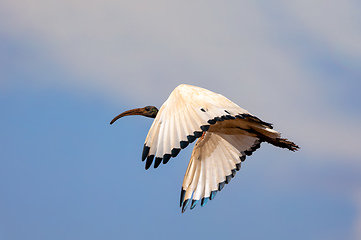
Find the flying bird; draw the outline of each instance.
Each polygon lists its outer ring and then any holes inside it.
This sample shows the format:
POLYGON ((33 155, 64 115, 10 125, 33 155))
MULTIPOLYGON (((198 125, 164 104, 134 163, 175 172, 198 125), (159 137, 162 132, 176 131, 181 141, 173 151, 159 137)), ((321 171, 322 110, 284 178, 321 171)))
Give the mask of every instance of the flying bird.
POLYGON ((199 87, 182 84, 175 88, 159 110, 153 106, 128 110, 115 117, 109 124, 112 124, 121 117, 132 115, 141 115, 154 119, 145 141, 141 160, 146 162, 144 167, 148 170, 154 161, 154 168, 158 167, 161 163, 166 164, 172 157, 176 157, 179 152, 197 139, 184 178, 181 190, 180 205, 183 213, 189 205, 192 210, 199 202, 202 207, 227 185, 241 167, 241 163, 256 150, 260 147, 262 142, 266 142, 278 147, 294 151, 298 150, 299 146, 285 138, 281 138, 281 134, 273 129, 272 124, 261 120, 225 97, 221 95, 199 87))

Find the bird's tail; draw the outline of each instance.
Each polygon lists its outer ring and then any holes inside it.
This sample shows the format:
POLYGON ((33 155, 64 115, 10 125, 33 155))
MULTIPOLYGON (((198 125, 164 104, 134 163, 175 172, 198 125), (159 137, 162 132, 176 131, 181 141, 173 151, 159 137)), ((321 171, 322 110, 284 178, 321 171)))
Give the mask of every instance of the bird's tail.
POLYGON ((278 147, 288 149, 292 151, 296 151, 300 148, 298 145, 291 141, 285 138, 281 138, 281 134, 273 129, 272 124, 265 122, 258 118, 252 115, 248 115, 243 123, 247 123, 247 131, 252 134, 257 136, 262 142, 266 142, 278 147))
POLYGON ((281 138, 279 132, 272 130, 274 129, 264 128, 260 128, 254 127, 252 129, 257 136, 261 141, 266 142, 278 147, 288 149, 292 151, 296 151, 300 148, 298 145, 291 141, 285 138, 281 138))
POLYGON ((261 140, 265 141, 275 146, 282 148, 286 148, 292 151, 297 151, 300 147, 296 144, 294 142, 287 140, 289 139, 283 138, 270 138, 264 137, 263 140, 261 136, 261 140))

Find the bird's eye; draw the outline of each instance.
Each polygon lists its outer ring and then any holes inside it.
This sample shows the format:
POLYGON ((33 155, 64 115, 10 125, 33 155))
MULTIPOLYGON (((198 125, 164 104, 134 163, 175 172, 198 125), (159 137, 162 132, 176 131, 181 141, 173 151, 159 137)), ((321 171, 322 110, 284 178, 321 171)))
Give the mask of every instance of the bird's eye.
POLYGON ((145 108, 146 111, 150 111, 150 108, 148 107, 145 108))

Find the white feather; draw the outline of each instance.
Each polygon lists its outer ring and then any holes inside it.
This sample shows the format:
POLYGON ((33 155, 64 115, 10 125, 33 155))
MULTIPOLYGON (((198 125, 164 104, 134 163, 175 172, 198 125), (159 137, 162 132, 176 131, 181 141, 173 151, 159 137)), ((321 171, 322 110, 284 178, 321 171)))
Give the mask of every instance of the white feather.
POLYGON ((187 143, 202 135, 199 133, 204 130, 203 135, 196 143, 182 184, 182 195, 181 200, 183 203, 182 211, 184 211, 188 202, 192 199, 199 200, 206 198, 213 198, 212 192, 218 191, 219 186, 222 187, 227 177, 234 176, 234 170, 239 168, 241 161, 240 156, 243 161, 246 151, 252 152, 258 147, 261 141, 257 131, 267 137, 272 138, 280 137, 280 133, 272 129, 271 125, 263 122, 225 97, 202 88, 183 84, 176 87, 161 107, 149 131, 145 141, 145 146, 150 148, 145 157, 152 155, 156 155, 156 157, 164 157, 166 153, 167 155, 176 154, 181 147, 181 141, 185 141, 182 145, 183 148, 188 145, 187 143))

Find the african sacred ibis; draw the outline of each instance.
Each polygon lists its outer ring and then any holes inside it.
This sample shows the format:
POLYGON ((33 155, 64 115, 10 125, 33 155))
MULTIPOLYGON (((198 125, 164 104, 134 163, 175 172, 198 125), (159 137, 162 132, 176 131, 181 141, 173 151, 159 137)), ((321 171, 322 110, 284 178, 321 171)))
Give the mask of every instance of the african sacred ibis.
POLYGON ((118 115, 109 123, 112 124, 121 117, 132 115, 142 115, 151 118, 155 118, 146 138, 142 156, 147 170, 153 162, 156 169, 161 163, 166 164, 172 157, 176 157, 180 151, 198 138, 193 150, 189 164, 185 174, 181 191, 180 204, 183 213, 189 204, 192 210, 199 202, 203 207, 208 200, 212 200, 218 191, 221 191, 225 184, 229 183, 241 167, 241 163, 256 150, 260 147, 261 142, 266 142, 278 147, 286 148, 292 151, 298 150, 299 146, 285 138, 281 138, 281 134, 273 129, 272 124, 263 121, 223 96, 199 87, 182 84, 175 88, 159 110, 153 106, 129 110, 118 115))

